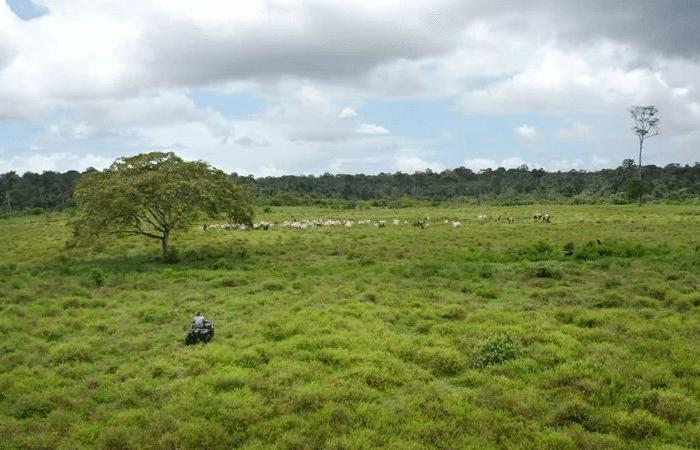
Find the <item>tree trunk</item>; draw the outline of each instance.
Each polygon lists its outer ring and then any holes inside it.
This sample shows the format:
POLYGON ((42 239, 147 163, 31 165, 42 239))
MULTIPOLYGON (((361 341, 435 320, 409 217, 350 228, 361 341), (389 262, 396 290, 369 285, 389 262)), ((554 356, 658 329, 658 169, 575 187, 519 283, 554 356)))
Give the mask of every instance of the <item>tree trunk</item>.
POLYGON ((643 201, 643 196, 642 173, 642 157, 643 139, 640 139, 639 156, 638 176, 639 186, 638 185, 639 193, 639 202, 638 204, 641 208, 643 201))
POLYGON ((165 262, 169 259, 170 255, 169 236, 169 232, 165 231, 161 240, 162 240, 162 257, 165 262))

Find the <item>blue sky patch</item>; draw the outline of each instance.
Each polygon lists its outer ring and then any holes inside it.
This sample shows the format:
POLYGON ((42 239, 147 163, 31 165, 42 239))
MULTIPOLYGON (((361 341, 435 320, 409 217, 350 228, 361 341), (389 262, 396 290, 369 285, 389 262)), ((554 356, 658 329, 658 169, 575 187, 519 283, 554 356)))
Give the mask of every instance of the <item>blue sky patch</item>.
POLYGON ((48 8, 43 5, 34 2, 30 0, 5 0, 10 9, 22 20, 31 20, 40 17, 49 13, 48 8))

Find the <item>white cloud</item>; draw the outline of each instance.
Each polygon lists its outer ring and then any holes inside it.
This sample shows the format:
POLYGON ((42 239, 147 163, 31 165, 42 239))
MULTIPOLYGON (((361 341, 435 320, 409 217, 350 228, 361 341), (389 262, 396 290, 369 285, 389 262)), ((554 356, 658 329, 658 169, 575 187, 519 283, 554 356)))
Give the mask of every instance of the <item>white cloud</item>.
POLYGON ((368 123, 362 123, 356 128, 355 132, 359 134, 372 135, 382 135, 389 134, 389 130, 379 125, 368 123))
POLYGON ((271 98, 275 104, 264 113, 263 119, 266 123, 268 128, 276 128, 284 132, 290 141, 309 141, 330 142, 348 139, 352 138, 354 122, 339 118, 338 111, 339 111, 338 102, 343 100, 332 90, 314 86, 307 83, 295 82, 291 81, 277 85, 277 92, 271 98))
POLYGON ((537 133, 536 129, 532 126, 525 124, 524 124, 519 127, 518 127, 514 130, 518 136, 522 137, 522 138, 530 140, 535 138, 537 134, 537 133))
POLYGON ((424 171, 427 169, 437 172, 443 171, 446 167, 441 163, 434 161, 429 161, 415 154, 403 152, 395 156, 394 165, 397 170, 408 173, 412 173, 418 171, 424 171))
POLYGON ((346 107, 342 109, 338 115, 338 118, 350 118, 358 116, 358 114, 354 109, 347 107, 346 107))
POLYGON ((603 168, 610 167, 611 162, 607 159, 606 158, 602 158, 596 155, 592 156, 591 161, 592 165, 596 168, 603 168))
POLYGON ((510 157, 501 161, 501 162, 500 166, 505 168, 508 169, 513 168, 517 168, 524 165, 528 165, 526 161, 519 157, 510 157))
POLYGON ((108 166, 113 160, 94 154, 88 154, 82 155, 70 153, 55 153, 51 154, 36 154, 17 156, 6 159, 0 158, 0 173, 15 171, 20 174, 29 171, 37 172, 52 171, 84 170, 90 167, 101 169, 108 166))

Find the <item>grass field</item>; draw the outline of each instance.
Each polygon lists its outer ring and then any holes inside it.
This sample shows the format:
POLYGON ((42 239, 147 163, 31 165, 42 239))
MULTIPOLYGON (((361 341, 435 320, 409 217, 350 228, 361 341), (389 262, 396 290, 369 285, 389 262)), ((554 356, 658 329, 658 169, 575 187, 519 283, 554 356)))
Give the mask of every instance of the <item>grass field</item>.
POLYGON ((95 248, 69 248, 67 215, 23 216, 0 221, 0 448, 257 448, 534 448, 563 449, 586 448, 700 448, 700 207, 649 205, 643 206, 565 206, 494 208, 441 207, 397 210, 334 211, 308 208, 280 208, 258 213, 257 220, 329 218, 386 219, 387 228, 366 226, 242 232, 193 230, 173 237, 182 261, 167 266, 157 261, 159 243, 143 239, 118 240, 95 248), (215 324, 217 334, 212 344, 186 347, 182 344, 191 315, 200 308, 215 324), (425 230, 390 223, 394 217, 409 220, 431 215, 433 225, 425 230), (515 214, 516 224, 476 222, 480 214, 515 214), (553 215, 551 224, 535 223, 530 217, 541 208, 553 215), (443 224, 442 218, 463 220, 462 229, 443 224))

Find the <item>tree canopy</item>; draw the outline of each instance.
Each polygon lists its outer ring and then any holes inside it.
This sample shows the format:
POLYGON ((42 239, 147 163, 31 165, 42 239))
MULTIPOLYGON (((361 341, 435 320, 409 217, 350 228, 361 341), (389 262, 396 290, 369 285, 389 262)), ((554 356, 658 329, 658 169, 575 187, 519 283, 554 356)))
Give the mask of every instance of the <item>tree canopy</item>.
POLYGON ((90 241, 100 236, 113 235, 138 235, 161 240, 164 260, 170 257, 169 235, 174 231, 187 228, 200 216, 240 223, 251 223, 253 215, 252 197, 248 189, 239 185, 223 172, 202 161, 186 162, 173 153, 153 152, 118 159, 108 168, 102 171, 94 171, 84 175, 75 189, 74 198, 78 208, 77 218, 73 223, 74 234, 79 240, 90 241))

